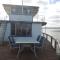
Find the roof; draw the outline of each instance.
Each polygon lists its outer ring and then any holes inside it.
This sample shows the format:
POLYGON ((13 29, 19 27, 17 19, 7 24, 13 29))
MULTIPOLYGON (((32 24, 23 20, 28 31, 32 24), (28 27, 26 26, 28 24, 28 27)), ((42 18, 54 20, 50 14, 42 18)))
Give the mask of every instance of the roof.
POLYGON ((16 6, 20 7, 24 6, 22 7, 29 7, 27 8, 31 7, 32 9, 32 16, 35 16, 37 13, 39 9, 39 7, 37 6, 33 6, 21 5, 17 5, 7 4, 3 4, 5 11, 7 9, 5 7, 18 7, 16 6))
MULTIPOLYGON (((23 5, 19 5, 9 4, 3 4, 3 6, 21 6, 23 5)), ((22 6, 33 7, 40 8, 37 6, 32 6, 28 5, 24 5, 22 6)))

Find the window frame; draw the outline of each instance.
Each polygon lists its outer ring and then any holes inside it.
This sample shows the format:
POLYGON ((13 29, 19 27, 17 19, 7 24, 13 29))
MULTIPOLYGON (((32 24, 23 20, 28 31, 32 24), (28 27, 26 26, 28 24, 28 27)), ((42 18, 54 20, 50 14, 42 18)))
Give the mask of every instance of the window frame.
MULTIPOLYGON (((28 23, 24 22, 21 23, 22 22, 14 22, 14 25, 15 25, 13 29, 15 33, 13 35, 12 32, 12 28, 13 26, 12 25, 13 23, 11 23, 11 35, 19 37, 32 37, 32 27, 32 23, 28 23), (31 30, 30 32, 31 33, 24 36, 22 35, 17 35, 17 30, 18 30, 16 26, 16 23, 20 23, 23 25, 23 24, 27 24, 25 25, 31 24, 30 29, 27 31, 31 30)), ((24 29, 20 30, 23 31, 23 30, 24 29)), ((22 26, 22 27, 23 27, 24 26, 22 26)), ((23 35, 23 32, 22 33, 23 35)))

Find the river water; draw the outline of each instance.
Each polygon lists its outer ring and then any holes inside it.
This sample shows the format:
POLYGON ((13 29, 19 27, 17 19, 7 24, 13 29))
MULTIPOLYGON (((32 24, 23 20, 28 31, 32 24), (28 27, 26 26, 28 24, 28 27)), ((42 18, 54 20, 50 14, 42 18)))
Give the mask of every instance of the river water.
POLYGON ((43 28, 43 32, 48 34, 52 36, 60 42, 60 28, 45 28, 47 29, 43 28))

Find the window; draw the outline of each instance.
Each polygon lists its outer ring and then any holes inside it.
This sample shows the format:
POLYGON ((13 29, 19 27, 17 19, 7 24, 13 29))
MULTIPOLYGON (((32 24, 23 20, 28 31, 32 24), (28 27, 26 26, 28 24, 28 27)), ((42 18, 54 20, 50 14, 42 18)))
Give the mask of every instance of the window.
POLYGON ((28 13, 27 14, 27 9, 25 8, 23 8, 23 14, 27 15, 28 13))
POLYGON ((21 15, 22 13, 22 7, 12 7, 11 10, 11 14, 16 15, 21 15))
MULTIPOLYGON (((18 7, 11 7, 11 14, 14 15, 21 15, 22 13, 22 7, 16 6, 18 7)), ((31 15, 32 13, 32 12, 31 8, 25 7, 23 7, 23 15, 31 15)))
POLYGON ((3 23, 0 23, 0 27, 1 25, 3 23))
POLYGON ((32 35, 32 24, 31 23, 27 23, 23 22, 25 23, 21 22, 16 22, 18 23, 11 23, 11 35, 23 37, 31 37, 32 35))

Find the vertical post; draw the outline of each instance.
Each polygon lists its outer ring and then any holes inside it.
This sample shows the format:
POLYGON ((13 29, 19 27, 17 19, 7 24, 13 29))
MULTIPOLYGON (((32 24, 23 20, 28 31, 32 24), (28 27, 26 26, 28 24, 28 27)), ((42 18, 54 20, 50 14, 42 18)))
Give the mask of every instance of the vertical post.
POLYGON ((44 34, 43 32, 43 36, 44 38, 44 34))
POLYGON ((57 43, 55 40, 55 50, 56 52, 57 43))
POLYGON ((46 38, 48 41, 48 35, 46 33, 46 38))
POLYGON ((53 38, 51 36, 51 48, 52 46, 52 40, 53 38))
POLYGON ((15 37, 16 35, 16 23, 15 25, 15 37))
POLYGON ((22 16, 23 14, 23 0, 22 1, 22 16))

